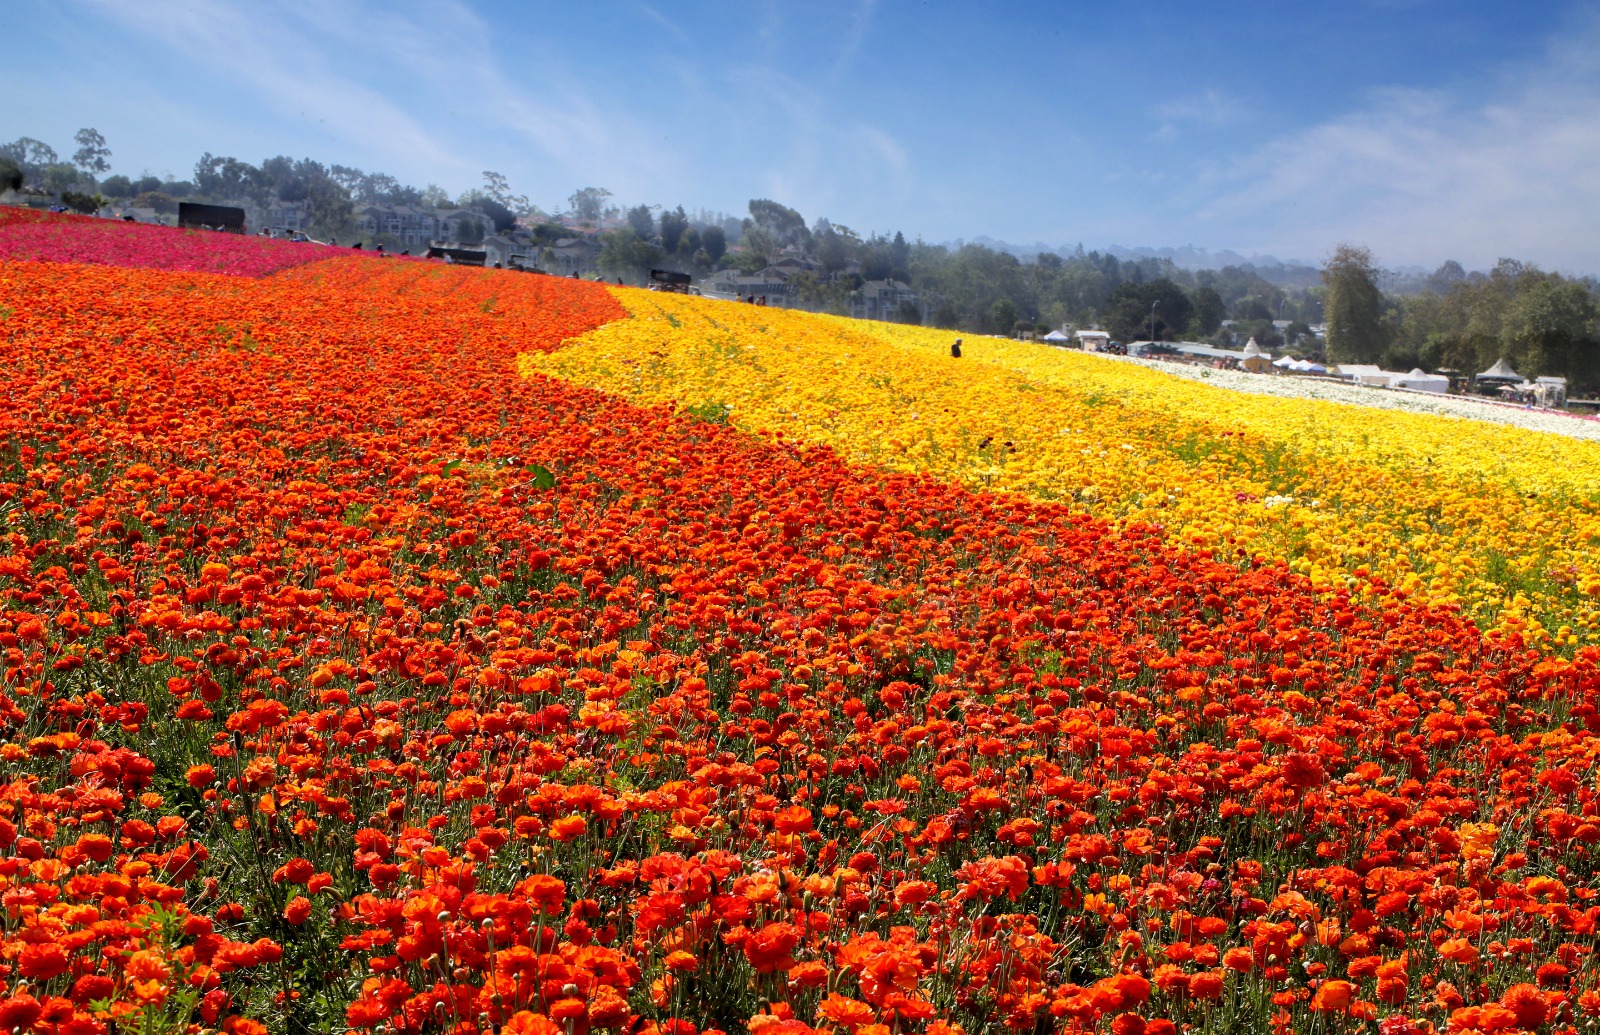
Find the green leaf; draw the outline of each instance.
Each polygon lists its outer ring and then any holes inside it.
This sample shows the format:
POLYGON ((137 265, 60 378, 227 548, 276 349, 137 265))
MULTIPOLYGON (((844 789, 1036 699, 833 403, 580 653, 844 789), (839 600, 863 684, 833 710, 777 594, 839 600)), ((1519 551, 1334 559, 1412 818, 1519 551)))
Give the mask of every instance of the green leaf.
POLYGON ((464 461, 460 459, 454 459, 446 463, 443 467, 441 474, 447 476, 456 469, 462 465, 464 461))
POLYGON ((525 469, 531 476, 533 486, 540 489, 554 489, 556 482, 555 475, 550 470, 539 464, 531 464, 525 469))

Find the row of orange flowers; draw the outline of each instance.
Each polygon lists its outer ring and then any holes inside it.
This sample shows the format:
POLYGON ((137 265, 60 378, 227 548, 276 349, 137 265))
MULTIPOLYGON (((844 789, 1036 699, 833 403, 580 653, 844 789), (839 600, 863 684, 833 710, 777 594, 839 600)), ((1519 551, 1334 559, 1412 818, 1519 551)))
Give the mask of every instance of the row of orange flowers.
POLYGON ((1595 981, 1597 651, 1556 660, 1448 614, 1319 594, 1281 565, 1250 556, 1176 550, 1137 526, 1122 535, 1067 509, 853 469, 835 459, 515 371, 513 359, 622 314, 603 291, 568 281, 368 260, 316 264, 265 281, 37 264, 0 263, 0 362, 12 377, 0 424, 0 633, 6 773, 0 855, 8 986, 0 1023, 94 1033, 125 1024, 423 1031, 887 1032, 1297 1030, 1343 1017, 1388 1031, 1556 1030, 1600 1010, 1595 981))

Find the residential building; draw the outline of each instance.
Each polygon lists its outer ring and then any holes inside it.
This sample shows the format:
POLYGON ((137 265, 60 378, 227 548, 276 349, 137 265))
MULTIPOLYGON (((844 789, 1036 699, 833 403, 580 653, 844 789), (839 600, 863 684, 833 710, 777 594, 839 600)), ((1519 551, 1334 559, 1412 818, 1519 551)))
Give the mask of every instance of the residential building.
POLYGON ((879 320, 897 320, 901 303, 907 302, 920 307, 918 294, 905 282, 894 280, 874 280, 865 282, 857 292, 852 302, 852 315, 857 318, 879 320))
POLYGON ((458 242, 463 240, 463 228, 469 224, 477 224, 477 237, 480 241, 495 233, 493 222, 489 217, 478 211, 451 207, 436 209, 433 213, 435 224, 433 240, 441 242, 458 242))
POLYGON ((595 271, 602 245, 593 237, 570 237, 560 239, 542 251, 538 265, 549 273, 565 276, 576 274, 581 277, 586 276, 595 271))
POLYGON ((432 211, 409 205, 367 205, 357 209, 355 214, 362 231, 369 236, 385 235, 397 240, 408 250, 419 252, 425 250, 432 241, 452 239, 440 233, 439 222, 432 211))

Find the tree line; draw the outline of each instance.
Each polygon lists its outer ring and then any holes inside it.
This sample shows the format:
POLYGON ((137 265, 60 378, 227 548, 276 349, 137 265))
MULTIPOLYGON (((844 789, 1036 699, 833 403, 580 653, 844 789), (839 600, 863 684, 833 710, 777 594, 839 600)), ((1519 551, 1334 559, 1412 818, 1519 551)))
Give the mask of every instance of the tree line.
POLYGON ((1503 358, 1523 376, 1563 376, 1577 389, 1589 390, 1600 386, 1600 285, 1593 277, 1572 278, 1514 259, 1501 259, 1491 270, 1469 273, 1456 261, 1446 261, 1413 293, 1392 296, 1379 289, 1382 276, 1367 248, 1341 244, 1324 268, 1328 311, 1327 348, 1329 357, 1340 362, 1380 363, 1388 369, 1455 370, 1465 374, 1478 373, 1503 358))

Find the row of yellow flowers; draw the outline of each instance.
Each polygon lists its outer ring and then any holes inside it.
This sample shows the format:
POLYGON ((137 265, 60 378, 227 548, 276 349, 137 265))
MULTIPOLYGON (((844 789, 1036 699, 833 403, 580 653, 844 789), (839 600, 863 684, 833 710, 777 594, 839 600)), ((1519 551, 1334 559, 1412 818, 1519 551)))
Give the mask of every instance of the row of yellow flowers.
POLYGON ((618 288, 633 318, 606 325, 556 352, 524 355, 523 370, 554 375, 646 403, 675 402, 707 417, 828 447, 854 461, 1063 501, 1115 521, 1159 524, 1175 540, 1198 547, 1282 556, 1320 585, 1363 585, 1370 574, 1400 592, 1461 605, 1483 621, 1563 644, 1599 639, 1600 444, 1474 421, 1232 392, 1128 363, 1025 343, 988 338, 967 339, 961 359, 950 357, 950 332, 618 288))

